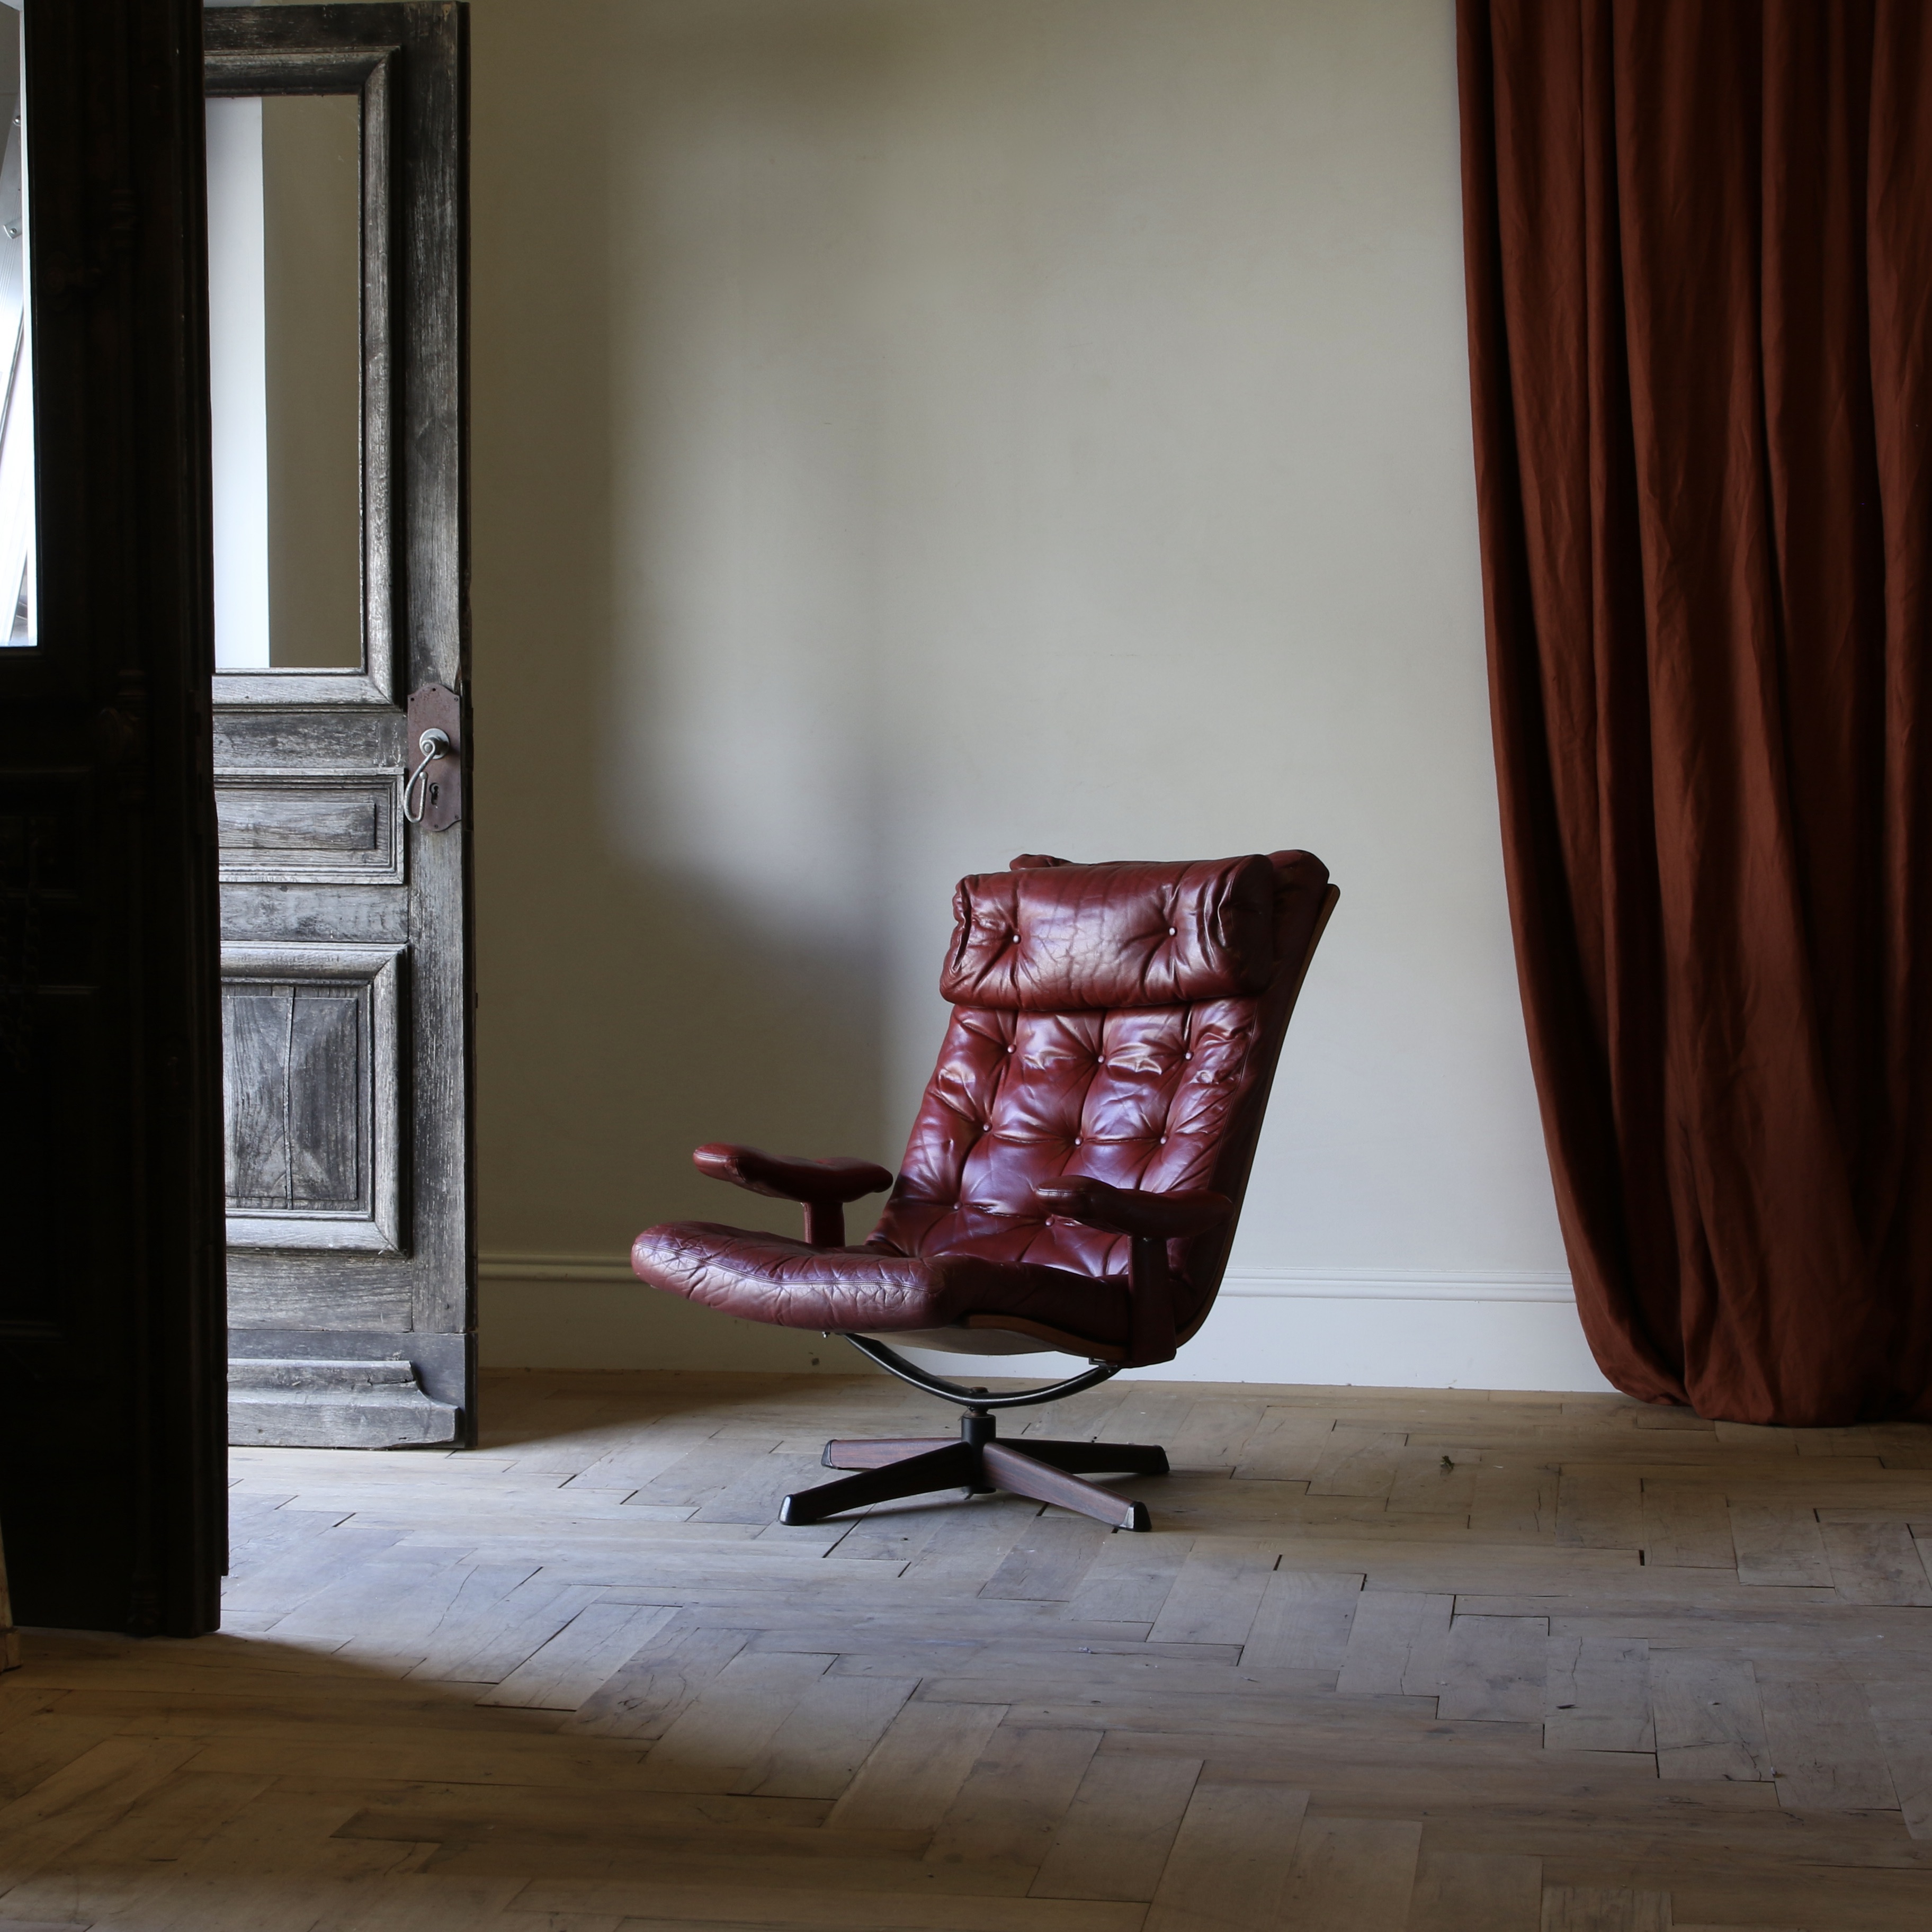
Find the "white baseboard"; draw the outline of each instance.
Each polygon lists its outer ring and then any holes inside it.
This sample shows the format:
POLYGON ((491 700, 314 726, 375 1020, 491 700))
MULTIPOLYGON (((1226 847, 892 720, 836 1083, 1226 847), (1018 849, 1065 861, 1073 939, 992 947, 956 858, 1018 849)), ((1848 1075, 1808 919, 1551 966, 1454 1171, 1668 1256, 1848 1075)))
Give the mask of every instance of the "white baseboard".
POLYGON ((1568 1270, 1414 1270, 1341 1268, 1256 1270, 1231 1268, 1224 1277, 1220 1297, 1266 1300, 1301 1299, 1550 1303, 1574 1306, 1574 1289, 1568 1270))
MULTIPOLYGON (((1610 1388, 1588 1354, 1567 1274, 1563 1272, 1294 1269, 1230 1271, 1207 1325, 1174 1362, 1131 1373, 1163 1380, 1603 1391, 1610 1388)), ((815 1334, 743 1322, 639 1287, 622 1258, 596 1256, 493 1252, 482 1259, 482 1359, 486 1367, 742 1370, 849 1372, 862 1364, 851 1350, 815 1334)), ((918 1353, 913 1358, 947 1376, 1059 1375, 1069 1359, 1058 1355, 987 1358, 918 1353)))

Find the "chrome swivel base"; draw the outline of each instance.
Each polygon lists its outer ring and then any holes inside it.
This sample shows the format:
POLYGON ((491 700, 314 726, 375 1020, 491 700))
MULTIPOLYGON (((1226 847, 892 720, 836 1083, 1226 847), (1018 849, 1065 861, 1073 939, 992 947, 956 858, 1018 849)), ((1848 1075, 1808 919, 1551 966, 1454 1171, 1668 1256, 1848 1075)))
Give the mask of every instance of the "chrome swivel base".
POLYGON ((784 1498, 778 1520, 787 1526, 815 1523, 848 1509, 955 1488, 976 1495, 1003 1491, 1074 1510, 1117 1528, 1144 1532, 1153 1526, 1145 1505, 1081 1478, 1081 1472, 1117 1472, 1150 1476, 1168 1473, 1166 1450, 1156 1446, 1027 1439, 1023 1449, 997 1439, 995 1408, 1030 1406, 1090 1387, 1115 1372, 1106 1364, 1045 1389, 996 1396, 932 1378, 868 1336, 846 1338, 901 1378, 966 1407, 957 1442, 943 1438, 836 1440, 827 1444, 822 1458, 826 1467, 858 1472, 784 1498))

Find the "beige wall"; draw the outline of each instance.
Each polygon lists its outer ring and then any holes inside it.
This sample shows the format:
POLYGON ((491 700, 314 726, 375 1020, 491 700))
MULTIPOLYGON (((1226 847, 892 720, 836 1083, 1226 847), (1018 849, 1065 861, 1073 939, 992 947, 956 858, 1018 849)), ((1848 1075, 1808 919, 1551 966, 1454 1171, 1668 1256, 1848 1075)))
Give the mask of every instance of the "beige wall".
POLYGON ((1344 896, 1292 1035, 1234 1260, 1244 1287, 1201 1371, 1285 1379, 1569 1381, 1586 1387, 1526 1066, 1502 891, 1484 677, 1462 311, 1451 0, 475 0, 476 739, 486 1360, 779 1362, 824 1352, 597 1280, 646 1221, 692 1214, 790 1227, 793 1211, 699 1180, 687 1154, 705 1138, 895 1159, 944 1021, 934 986, 954 878, 1030 848, 1076 857, 1203 856, 1301 844, 1328 861, 1344 896))

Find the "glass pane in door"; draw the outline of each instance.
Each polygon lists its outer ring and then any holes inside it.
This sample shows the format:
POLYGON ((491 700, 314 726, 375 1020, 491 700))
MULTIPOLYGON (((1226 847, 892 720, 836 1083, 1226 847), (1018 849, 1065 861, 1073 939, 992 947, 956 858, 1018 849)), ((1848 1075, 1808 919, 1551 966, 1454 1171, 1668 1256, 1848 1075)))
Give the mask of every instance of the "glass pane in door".
POLYGON ((360 103, 354 94, 212 98, 207 102, 211 360, 217 670, 355 670, 362 667, 362 215, 360 103))

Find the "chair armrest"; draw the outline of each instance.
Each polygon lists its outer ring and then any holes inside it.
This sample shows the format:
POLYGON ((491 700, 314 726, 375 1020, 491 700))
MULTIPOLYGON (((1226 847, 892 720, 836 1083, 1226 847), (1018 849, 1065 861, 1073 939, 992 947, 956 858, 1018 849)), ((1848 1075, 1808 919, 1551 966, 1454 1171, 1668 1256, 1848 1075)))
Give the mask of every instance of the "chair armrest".
POLYGON ((772 1155, 753 1148, 726 1144, 706 1144, 694 1150, 694 1162, 704 1173, 764 1196, 801 1202, 806 1208, 806 1240, 814 1248, 844 1246, 843 1204, 889 1188, 893 1184, 893 1174, 877 1164, 844 1156, 820 1160, 772 1155))
POLYGON ((751 1147, 711 1143, 694 1150, 694 1163, 706 1174, 763 1195, 802 1202, 846 1203, 891 1187, 895 1177, 878 1164, 843 1156, 819 1160, 773 1155, 751 1147))
POLYGON ((1090 1177, 1067 1176, 1034 1186, 1034 1198, 1052 1214, 1106 1232, 1142 1239, 1168 1240, 1189 1238, 1218 1225, 1233 1212, 1233 1203, 1225 1196, 1207 1191, 1168 1193, 1120 1189, 1090 1177))
POLYGON ((1033 1190, 1036 1202, 1048 1212, 1108 1233, 1130 1237, 1130 1328, 1126 1366, 1148 1366, 1172 1360, 1176 1354, 1173 1276, 1168 1258, 1168 1241, 1198 1234, 1226 1220, 1234 1210, 1226 1196, 1207 1191, 1168 1193, 1118 1189, 1091 1177, 1066 1176, 1039 1184, 1033 1190))

